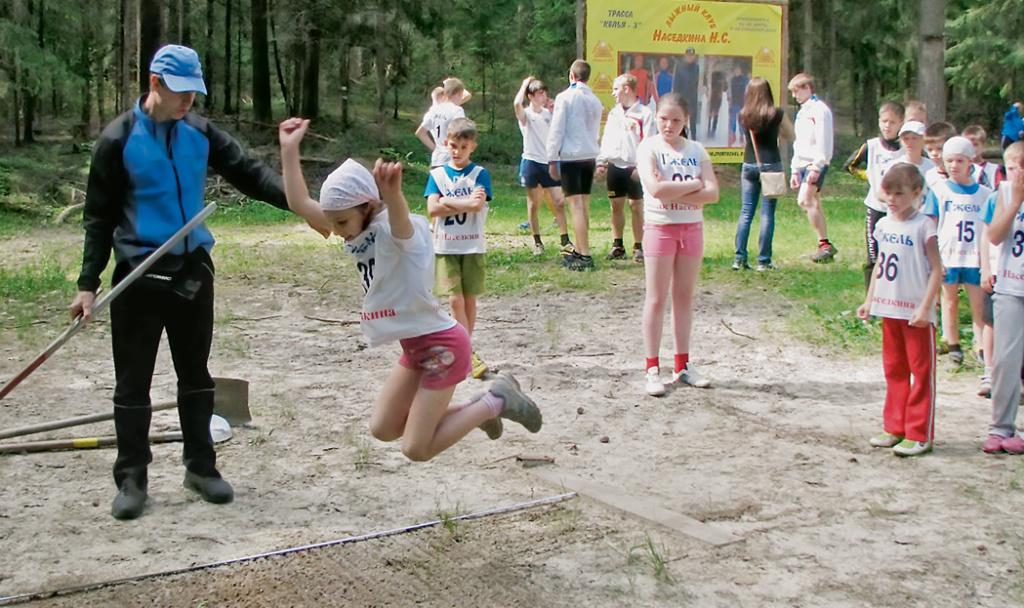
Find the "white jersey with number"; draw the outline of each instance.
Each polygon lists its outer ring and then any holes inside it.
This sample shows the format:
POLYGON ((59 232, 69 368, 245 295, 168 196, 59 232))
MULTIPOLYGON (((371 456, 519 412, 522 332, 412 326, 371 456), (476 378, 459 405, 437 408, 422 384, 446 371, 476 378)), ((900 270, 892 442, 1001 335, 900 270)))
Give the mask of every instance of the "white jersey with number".
POLYGON ((887 212, 887 205, 879 199, 879 193, 881 189, 881 184, 885 174, 891 166, 904 160, 906 156, 906 150, 901 147, 894 150, 888 149, 882 142, 881 138, 875 137, 867 141, 867 160, 866 173, 869 189, 864 201, 865 205, 872 209, 883 213, 887 212))
MULTIPOLYGON (((890 214, 877 222, 873 235, 878 244, 878 255, 875 267, 875 287, 870 307, 870 315, 895 319, 909 320, 925 296, 931 268, 925 248, 926 240, 937 237, 934 222, 923 214, 917 213, 901 223, 890 214)), ((929 316, 930 323, 936 323, 935 307, 931 306, 929 316)))
MULTIPOLYGON (((697 179, 701 177, 703 161, 710 162, 710 156, 700 143, 687 139, 682 139, 682 148, 678 150, 664 141, 660 134, 647 138, 637 148, 637 165, 643 166, 648 158, 652 160, 655 168, 665 180, 681 181, 689 179, 697 179)), ((703 205, 658 200, 651 195, 645 185, 644 190, 644 219, 645 223, 660 224, 695 223, 703 221, 703 205)))
POLYGON ((523 138, 523 149, 522 158, 544 164, 548 163, 546 144, 551 125, 552 113, 546 108, 542 108, 540 112, 535 112, 531 107, 527 107, 524 112, 525 116, 525 124, 520 123, 519 127, 523 138))
POLYGON ((981 212, 984 204, 992 190, 978 184, 967 186, 960 185, 950 180, 936 181, 927 197, 924 210, 925 214, 937 218, 939 248, 943 264, 947 268, 980 268, 981 212))
MULTIPOLYGON (((1024 297, 1024 204, 1017 209, 1009 234, 1003 242, 995 272, 996 281, 995 286, 995 292, 1000 294, 1024 297)), ((1003 181, 1000 185, 1003 192, 1004 205, 1010 205, 1009 188, 1011 184, 1003 181)))
POLYGON ((386 210, 378 214, 358 237, 345 244, 345 248, 354 258, 365 292, 360 319, 363 332, 371 347, 397 340, 426 335, 454 327, 456 321, 440 308, 432 293, 434 281, 434 260, 427 219, 418 215, 410 215, 415 231, 410 239, 396 239, 392 234, 386 210))
POLYGON ((435 144, 431 157, 431 166, 435 167, 447 164, 451 159, 449 154, 444 144, 447 139, 447 128, 449 123, 458 118, 465 118, 465 113, 462 107, 450 102, 445 102, 432 106, 424 116, 420 126, 429 133, 435 144))
MULTIPOLYGON (((438 254, 477 254, 486 252, 486 246, 484 229, 488 208, 486 204, 481 212, 466 212, 445 217, 437 217, 433 219, 434 251, 438 254)), ((431 169, 430 174, 441 193, 441 197, 468 197, 478 185, 478 177, 483 169, 480 165, 475 165, 470 171, 453 179, 443 167, 431 169)))

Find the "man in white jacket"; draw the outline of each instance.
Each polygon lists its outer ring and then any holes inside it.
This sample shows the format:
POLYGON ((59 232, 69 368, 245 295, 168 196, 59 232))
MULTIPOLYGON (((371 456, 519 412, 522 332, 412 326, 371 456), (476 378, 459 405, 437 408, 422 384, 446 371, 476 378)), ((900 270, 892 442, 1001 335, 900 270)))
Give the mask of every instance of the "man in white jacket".
POLYGON ((575 251, 564 251, 566 267, 571 270, 586 271, 595 268, 589 245, 589 201, 596 165, 596 159, 600 151, 599 138, 603 106, 588 85, 591 68, 585 60, 579 59, 573 62, 568 75, 570 87, 556 96, 551 126, 547 142, 550 175, 554 179, 561 179, 563 191, 569 204, 576 241, 575 251))
POLYGON ((794 122, 795 136, 793 157, 791 163, 791 188, 798 189, 798 204, 807 214, 809 220, 818 237, 818 246, 811 260, 819 263, 831 261, 837 250, 828 240, 826 222, 822 209, 820 193, 833 153, 833 128, 832 113, 828 106, 816 97, 813 90, 813 80, 808 74, 800 73, 793 77, 789 83, 789 91, 801 106, 794 122))
POLYGON ((625 214, 625 202, 628 197, 631 210, 631 223, 634 240, 633 259, 637 262, 643 262, 643 192, 636 169, 637 159, 637 147, 642 140, 657 133, 654 114, 638 97, 636 77, 631 73, 623 73, 614 80, 612 93, 617 103, 609 112, 602 137, 600 154, 597 160, 597 176, 607 175, 607 186, 612 215, 613 243, 607 259, 611 260, 627 258, 624 242, 625 214))

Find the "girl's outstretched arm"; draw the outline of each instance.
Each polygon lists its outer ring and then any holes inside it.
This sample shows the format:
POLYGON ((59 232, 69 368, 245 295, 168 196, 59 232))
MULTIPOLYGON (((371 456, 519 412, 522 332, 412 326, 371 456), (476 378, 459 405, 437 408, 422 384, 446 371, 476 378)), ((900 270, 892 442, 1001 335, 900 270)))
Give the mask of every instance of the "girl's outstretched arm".
POLYGON ((279 124, 279 139, 281 147, 282 169, 286 195, 290 209, 305 220, 316 231, 326 238, 331 234, 330 226, 318 202, 311 198, 301 170, 299 147, 309 124, 309 119, 289 118, 279 124))
POLYGON ((388 211, 388 216, 392 234, 397 239, 408 239, 413 236, 414 228, 410 218, 410 213, 408 205, 401 188, 403 164, 399 162, 391 163, 379 158, 374 165, 373 173, 382 199, 388 211))

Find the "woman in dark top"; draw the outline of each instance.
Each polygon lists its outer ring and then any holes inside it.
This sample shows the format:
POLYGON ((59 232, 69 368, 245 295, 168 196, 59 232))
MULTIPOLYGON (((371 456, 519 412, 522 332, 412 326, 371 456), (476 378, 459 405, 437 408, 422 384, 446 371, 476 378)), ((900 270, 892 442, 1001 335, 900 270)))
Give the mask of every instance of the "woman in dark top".
POLYGON ((762 198, 759 249, 757 257, 757 271, 774 270, 772 260, 772 243, 774 231, 774 216, 777 199, 761 197, 760 171, 782 171, 782 163, 779 148, 779 139, 792 140, 794 136, 792 123, 781 108, 776 107, 770 85, 763 77, 754 77, 746 87, 744 104, 739 114, 739 123, 748 134, 741 174, 741 210, 737 226, 733 270, 749 269, 747 249, 747 244, 751 223, 758 204, 758 198, 762 198), (757 155, 753 147, 756 139, 757 155), (760 158, 760 166, 757 161, 758 154, 760 158))

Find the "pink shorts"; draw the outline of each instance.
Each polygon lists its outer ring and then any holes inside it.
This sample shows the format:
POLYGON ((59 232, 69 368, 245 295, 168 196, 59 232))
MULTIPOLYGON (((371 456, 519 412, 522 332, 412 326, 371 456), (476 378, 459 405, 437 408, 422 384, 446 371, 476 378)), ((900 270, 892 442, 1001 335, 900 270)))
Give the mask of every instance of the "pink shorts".
POLYGON ((643 245, 644 255, 648 257, 655 256, 673 256, 678 255, 698 257, 703 256, 703 225, 700 221, 692 223, 662 224, 644 223, 643 245))
POLYGON ((452 328, 426 335, 400 340, 403 351, 398 363, 409 369, 422 372, 420 383, 421 388, 438 390, 454 386, 466 378, 471 369, 471 343, 465 328, 459 323, 452 328))

